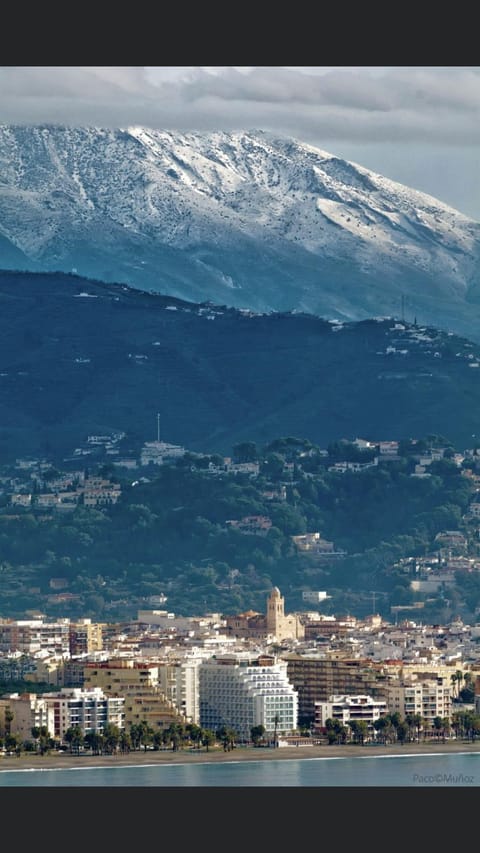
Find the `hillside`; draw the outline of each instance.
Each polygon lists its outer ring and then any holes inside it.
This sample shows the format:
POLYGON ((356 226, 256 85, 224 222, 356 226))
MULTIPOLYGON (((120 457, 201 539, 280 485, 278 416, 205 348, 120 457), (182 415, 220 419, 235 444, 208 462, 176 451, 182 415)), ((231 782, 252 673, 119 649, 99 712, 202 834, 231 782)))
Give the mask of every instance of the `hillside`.
POLYGON ((460 448, 471 447, 479 430, 480 411, 478 346, 465 339, 430 328, 386 318, 341 324, 300 313, 255 314, 213 305, 189 303, 133 288, 84 279, 75 275, 0 272, 0 463, 19 456, 44 454, 62 458, 89 435, 122 430, 136 447, 157 437, 157 413, 161 414, 162 439, 196 451, 229 454, 234 443, 251 440, 264 443, 279 435, 302 435, 321 447, 338 438, 397 439, 442 433, 460 448))
POLYGON ((261 449, 251 442, 237 447, 235 455, 247 453, 256 460, 247 473, 231 470, 220 456, 189 455, 138 474, 110 466, 118 490, 113 504, 91 504, 86 500, 98 478, 89 462, 87 478, 76 467, 76 486, 64 484, 57 470, 52 475, 39 464, 26 470, 17 466, 14 480, 2 476, 0 507, 1 573, 0 612, 3 617, 41 610, 53 615, 93 616, 103 620, 135 618, 140 607, 168 602, 169 611, 195 615, 207 612, 230 613, 263 609, 266 594, 274 584, 281 587, 291 608, 309 609, 302 591, 326 590, 331 598, 320 605, 334 612, 371 613, 373 591, 380 611, 389 615, 391 606, 422 604, 422 617, 441 621, 446 615, 474 619, 480 604, 480 561, 477 517, 468 509, 475 500, 480 456, 458 453, 443 438, 434 437, 399 444, 394 458, 385 457, 378 447, 363 449, 352 442, 333 442, 325 452, 301 438, 279 438, 261 449), (438 581, 416 593, 409 584, 417 579, 438 581))

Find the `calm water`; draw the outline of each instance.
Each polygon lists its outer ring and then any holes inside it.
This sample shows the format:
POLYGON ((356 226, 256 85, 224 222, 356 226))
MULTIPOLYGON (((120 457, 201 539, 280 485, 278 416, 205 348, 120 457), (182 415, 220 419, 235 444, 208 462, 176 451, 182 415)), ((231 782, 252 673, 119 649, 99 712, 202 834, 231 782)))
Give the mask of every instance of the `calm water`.
POLYGON ((480 754, 460 754, 374 757, 294 759, 217 763, 191 764, 164 766, 142 766, 49 770, 0 771, 0 787, 64 786, 103 787, 127 786, 134 787, 226 787, 230 786, 299 787, 369 786, 382 787, 392 786, 425 787, 474 787, 480 785, 480 754))

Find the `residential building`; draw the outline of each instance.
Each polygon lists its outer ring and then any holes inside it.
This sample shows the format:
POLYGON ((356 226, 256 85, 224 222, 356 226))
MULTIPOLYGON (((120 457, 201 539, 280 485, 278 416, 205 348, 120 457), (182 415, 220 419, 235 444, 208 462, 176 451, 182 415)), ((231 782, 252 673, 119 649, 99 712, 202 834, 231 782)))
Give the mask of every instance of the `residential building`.
POLYGON ((375 699, 368 695, 333 695, 325 702, 315 702, 314 731, 324 731, 327 719, 338 720, 343 724, 347 725, 353 722, 365 721, 371 731, 375 721, 387 713, 387 704, 385 700, 375 699))
POLYGON ((178 712, 174 705, 158 689, 147 691, 141 694, 129 695, 125 696, 125 726, 127 730, 133 725, 145 722, 155 731, 164 730, 177 723, 182 725, 188 722, 186 717, 178 712))
POLYGON ((84 681, 85 687, 99 687, 110 695, 123 695, 158 687, 158 666, 130 659, 111 659, 104 661, 86 662, 84 668, 84 681))
POLYGON ((112 724, 123 730, 125 726, 125 699, 121 697, 114 697, 106 695, 101 688, 94 687, 92 688, 62 688, 59 692, 42 694, 44 699, 53 711, 53 736, 63 739, 67 730, 72 727, 79 726, 83 734, 91 732, 101 732, 107 724, 112 724))
POLYGON ((70 627, 68 618, 52 622, 46 622, 42 620, 22 620, 0 619, 0 652, 18 651, 28 654, 43 650, 58 654, 69 654, 70 640, 69 642, 70 627))
POLYGON ((298 692, 298 712, 300 724, 312 725, 315 719, 315 702, 328 702, 331 695, 352 695, 363 694, 370 695, 375 699, 386 699, 385 692, 386 676, 382 666, 374 663, 369 659, 342 657, 319 652, 301 653, 294 652, 282 654, 282 658, 287 664, 288 678, 298 692))
POLYGON ((427 724, 432 724, 435 717, 451 720, 451 681, 445 677, 431 678, 424 679, 417 675, 417 678, 405 678, 396 683, 390 683, 387 688, 386 695, 389 713, 398 712, 403 719, 408 714, 419 714, 427 724))
POLYGON ((92 623, 91 619, 87 618, 83 618, 71 623, 70 626, 70 655, 79 655, 102 650, 103 646, 102 631, 102 625, 98 623, 92 623))
POLYGON ((199 724, 200 716, 199 673, 198 669, 201 659, 185 658, 158 663, 158 678, 159 688, 166 697, 189 722, 199 724))
POLYGON ((125 728, 145 720, 155 729, 168 727, 175 722, 186 723, 186 718, 164 694, 159 685, 158 674, 159 666, 128 659, 111 659, 107 661, 90 662, 85 665, 84 674, 85 687, 94 685, 102 688, 107 696, 125 697, 125 728))
POLYGON ((54 732, 54 714, 53 709, 43 697, 33 693, 13 693, 0 698, 0 734, 5 734, 7 729, 6 712, 11 712, 12 718, 8 725, 9 733, 18 735, 22 741, 32 740, 32 728, 45 726, 51 736, 54 732))
POLYGON ((224 726, 233 729, 240 740, 250 740, 252 726, 263 725, 268 736, 277 733, 291 734, 296 730, 298 722, 298 699, 296 691, 288 679, 286 663, 272 656, 237 653, 211 658, 199 665, 200 725, 215 732, 224 726))

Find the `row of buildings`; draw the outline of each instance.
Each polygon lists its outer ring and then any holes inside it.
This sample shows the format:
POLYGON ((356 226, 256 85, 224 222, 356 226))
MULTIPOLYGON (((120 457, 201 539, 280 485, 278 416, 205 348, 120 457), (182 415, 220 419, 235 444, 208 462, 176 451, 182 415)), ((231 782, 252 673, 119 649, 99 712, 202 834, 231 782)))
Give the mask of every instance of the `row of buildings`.
MULTIPOLYGON (((90 621, 0 620, 0 679, 4 682, 22 680, 36 685, 36 692, 5 692, 0 698, 0 735, 13 732, 28 741, 33 727, 45 725, 52 735, 62 740, 70 727, 77 725, 86 733, 112 723, 122 730, 145 721, 155 731, 167 729, 174 723, 193 723, 215 732, 224 725, 234 730, 240 740, 250 740, 252 727, 263 726, 267 735, 292 736, 306 726, 314 736, 324 734, 327 719, 337 719, 345 724, 364 719, 371 737, 375 737, 374 722, 384 714, 418 715, 425 731, 433 730, 436 717, 449 723, 458 705, 460 684, 480 685, 480 653, 472 655, 478 637, 465 625, 447 626, 385 625, 377 615, 366 620, 323 618, 318 613, 286 614, 280 590, 275 586, 267 598, 266 614, 248 613, 221 619, 216 613, 203 617, 176 617, 166 611, 140 611, 134 623, 120 626, 95 624, 90 621), (326 624, 334 629, 322 634, 326 624)), ((479 696, 471 706, 471 711, 480 712, 479 696)))

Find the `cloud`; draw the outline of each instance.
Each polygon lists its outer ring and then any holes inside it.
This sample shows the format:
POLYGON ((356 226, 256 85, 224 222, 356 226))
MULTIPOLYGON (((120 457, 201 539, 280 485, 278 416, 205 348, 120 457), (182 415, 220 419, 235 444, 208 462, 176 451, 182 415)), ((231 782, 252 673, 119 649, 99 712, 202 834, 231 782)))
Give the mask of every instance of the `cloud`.
POLYGON ((259 129, 289 136, 355 162, 392 179, 428 193, 480 221, 480 176, 477 152, 480 141, 480 67, 472 67, 264 66, 58 67, 0 66, 0 124, 58 124, 124 128, 134 125, 178 131, 247 130, 259 129))
POLYGON ((12 67, 0 67, 0 119, 2 123, 50 123, 83 124, 110 127, 138 124, 162 129, 205 130, 261 129, 294 136, 312 144, 330 140, 368 143, 417 141, 453 145, 477 145, 480 141, 480 69, 475 67, 337 67, 105 67, 12 67))

